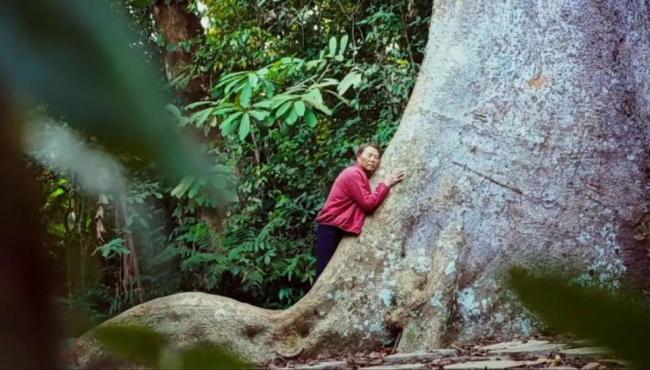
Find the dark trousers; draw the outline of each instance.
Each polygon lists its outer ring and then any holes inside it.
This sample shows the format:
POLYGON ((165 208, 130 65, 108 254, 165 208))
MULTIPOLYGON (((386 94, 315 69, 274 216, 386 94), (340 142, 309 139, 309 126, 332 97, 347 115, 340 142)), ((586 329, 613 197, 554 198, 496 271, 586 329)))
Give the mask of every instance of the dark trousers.
POLYGON ((316 280, 327 265, 336 250, 339 243, 346 232, 339 228, 334 226, 321 224, 317 224, 316 233, 316 280))

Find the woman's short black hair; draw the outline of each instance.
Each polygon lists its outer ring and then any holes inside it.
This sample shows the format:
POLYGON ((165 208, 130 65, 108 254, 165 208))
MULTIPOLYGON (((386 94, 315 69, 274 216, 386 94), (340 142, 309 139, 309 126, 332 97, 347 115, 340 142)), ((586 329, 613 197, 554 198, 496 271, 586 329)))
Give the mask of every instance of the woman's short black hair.
POLYGON ((378 145, 374 143, 370 142, 362 144, 356 149, 355 154, 356 155, 354 156, 359 157, 367 147, 371 147, 375 149, 379 152, 381 153, 381 151, 378 145))

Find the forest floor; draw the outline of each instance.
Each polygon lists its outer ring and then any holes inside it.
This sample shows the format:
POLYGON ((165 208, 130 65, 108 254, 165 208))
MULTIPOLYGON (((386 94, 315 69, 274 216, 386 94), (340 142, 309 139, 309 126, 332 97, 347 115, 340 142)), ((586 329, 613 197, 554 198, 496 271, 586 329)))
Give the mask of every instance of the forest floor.
POLYGON ((300 359, 277 359, 266 367, 272 370, 335 370, 361 369, 372 370, 430 370, 518 369, 593 370, 626 368, 626 362, 615 359, 607 349, 591 346, 586 341, 558 341, 557 339, 532 338, 507 342, 489 342, 465 346, 455 346, 451 348, 409 353, 394 353, 391 348, 374 352, 353 354, 336 358, 300 359))

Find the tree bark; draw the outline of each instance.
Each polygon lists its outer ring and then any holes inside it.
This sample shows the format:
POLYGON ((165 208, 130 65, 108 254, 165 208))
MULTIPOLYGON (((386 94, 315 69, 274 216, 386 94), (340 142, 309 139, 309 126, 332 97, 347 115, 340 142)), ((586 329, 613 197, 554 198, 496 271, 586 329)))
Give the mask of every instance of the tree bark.
MULTIPOLYGON (((153 15, 156 27, 162 34, 166 44, 176 45, 175 49, 171 51, 163 49, 163 59, 167 80, 172 81, 182 74, 188 73, 192 62, 192 56, 196 48, 194 46, 189 52, 180 46, 181 43, 187 41, 203 36, 203 29, 197 16, 187 10, 189 0, 173 0, 168 3, 162 0, 157 0, 153 6, 153 15)), ((187 86, 182 92, 182 96, 187 102, 198 101, 206 95, 207 89, 206 82, 204 76, 201 75, 192 77, 187 86)))
MULTIPOLYGON (((259 364, 285 353, 301 351, 303 355, 331 354, 368 349, 390 342, 400 330, 399 350, 418 350, 465 342, 494 334, 505 338, 536 333, 539 326, 500 281, 511 266, 538 268, 551 264, 574 274, 576 280, 617 288, 630 281, 646 284, 650 232, 648 130, 650 89, 648 5, 642 1, 558 1, 548 4, 521 1, 495 2, 440 1, 435 1, 426 53, 418 80, 398 130, 385 153, 376 180, 397 168, 404 168, 408 179, 394 188, 384 205, 368 220, 360 237, 344 239, 329 265, 309 293, 293 307, 283 311, 265 310, 222 297, 198 293, 185 293, 157 299, 127 311, 104 325, 132 322, 148 325, 169 336, 179 347, 205 340, 223 346, 259 364)), ((77 341, 78 364, 86 365, 101 357, 101 349, 89 334, 77 341)))

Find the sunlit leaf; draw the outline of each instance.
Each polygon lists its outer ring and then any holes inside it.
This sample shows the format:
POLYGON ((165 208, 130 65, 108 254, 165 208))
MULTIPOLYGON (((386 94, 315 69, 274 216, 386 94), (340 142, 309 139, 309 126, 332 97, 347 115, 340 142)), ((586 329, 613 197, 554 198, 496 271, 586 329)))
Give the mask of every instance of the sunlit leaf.
POLYGON ((247 112, 254 118, 259 121, 261 121, 265 119, 265 118, 269 116, 269 112, 267 111, 255 110, 251 110, 247 112))
POLYGON ((295 96, 282 94, 284 95, 278 95, 274 97, 271 101, 271 109, 275 109, 287 101, 295 98, 295 96))
POLYGON ((321 93, 318 89, 314 89, 303 95, 303 100, 310 105, 315 108, 328 115, 331 115, 331 111, 324 105, 321 93))
POLYGON ((329 57, 334 57, 336 50, 337 42, 336 37, 331 37, 329 40, 329 57))
POLYGON ((223 103, 214 109, 213 113, 215 114, 219 114, 219 115, 236 111, 240 111, 241 109, 240 107, 234 104, 230 103, 223 103))
POLYGON ((295 106, 294 106, 289 113, 285 118, 285 122, 289 125, 293 125, 297 120, 298 116, 295 106))
POLYGON ((257 87, 258 81, 259 80, 257 74, 255 73, 249 73, 248 76, 248 83, 251 87, 253 90, 257 87))
POLYGON ((249 133, 250 131, 250 118, 248 113, 244 113, 242 116, 241 122, 239 128, 239 139, 243 141, 249 133))
POLYGON ((179 184, 171 191, 171 195, 178 198, 181 198, 186 192, 196 179, 196 178, 192 176, 188 176, 181 179, 181 180, 179 184))
POLYGON ((246 108, 249 107, 253 90, 250 84, 246 84, 242 90, 240 97, 240 102, 241 106, 246 108))
POLYGON ((213 108, 207 108, 192 114, 191 119, 197 127, 202 127, 207 119, 209 118, 213 111, 213 108))
POLYGON ((278 118, 282 116, 284 114, 292 107, 292 102, 290 101, 288 101, 283 104, 278 109, 275 113, 275 117, 278 118))
POLYGON ((305 113, 305 104, 301 101, 299 100, 294 103, 294 108, 297 115, 298 116, 302 117, 305 113))
POLYGON ((192 110, 199 107, 208 105, 212 105, 216 104, 212 101, 199 101, 187 105, 185 108, 185 109, 190 110, 192 110))
POLYGON ((230 115, 221 123, 220 128, 223 136, 226 136, 232 134, 239 121, 237 121, 238 117, 239 117, 244 113, 242 112, 237 112, 230 115))
POLYGON ((338 95, 343 95, 352 85, 356 86, 360 83, 362 79, 362 75, 358 72, 352 71, 345 76, 338 85, 337 89, 338 95))
POLYGON ((311 109, 307 109, 304 116, 305 118, 306 123, 312 128, 316 126, 318 121, 315 115, 311 109))
POLYGON ((348 35, 346 34, 341 37, 340 44, 339 48, 338 55, 342 57, 346 49, 348 42, 348 35))

